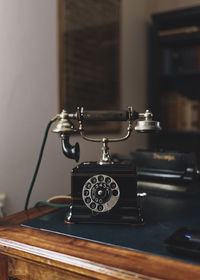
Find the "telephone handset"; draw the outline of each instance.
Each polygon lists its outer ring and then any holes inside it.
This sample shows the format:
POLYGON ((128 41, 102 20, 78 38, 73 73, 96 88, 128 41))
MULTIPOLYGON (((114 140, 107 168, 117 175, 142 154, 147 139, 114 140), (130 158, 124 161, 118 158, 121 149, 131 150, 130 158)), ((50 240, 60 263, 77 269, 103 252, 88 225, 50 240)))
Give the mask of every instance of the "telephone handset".
POLYGON ((79 144, 77 142, 74 146, 69 143, 69 139, 72 134, 79 133, 86 141, 98 142, 102 142, 102 154, 100 160, 96 162, 84 162, 73 168, 71 175, 71 189, 72 203, 66 215, 66 223, 106 223, 135 224, 142 223, 143 219, 141 213, 137 193, 136 167, 132 164, 130 165, 119 163, 115 163, 110 156, 108 143, 123 141, 130 137, 133 129, 133 121, 138 120, 134 128, 138 132, 151 132, 160 130, 160 123, 152 120, 153 114, 147 110, 143 113, 138 113, 129 106, 128 110, 118 111, 86 111, 82 108, 77 108, 76 113, 69 113, 64 110, 55 118, 58 120, 56 127, 52 131, 58 133, 61 139, 61 143, 63 152, 66 157, 73 159, 78 162, 80 154, 79 144), (106 137, 98 138, 92 138, 86 135, 84 131, 84 121, 127 121, 128 123, 126 136, 118 138, 110 138, 106 137), (80 125, 77 129, 73 123, 73 120, 77 120, 80 125))

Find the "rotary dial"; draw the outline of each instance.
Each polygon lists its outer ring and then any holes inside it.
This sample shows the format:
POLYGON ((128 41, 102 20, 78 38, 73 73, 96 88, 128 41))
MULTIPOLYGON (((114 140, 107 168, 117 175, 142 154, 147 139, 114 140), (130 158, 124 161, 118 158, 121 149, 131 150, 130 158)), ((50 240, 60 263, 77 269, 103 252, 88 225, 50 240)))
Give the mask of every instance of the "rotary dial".
POLYGON ((120 192, 119 187, 115 180, 111 177, 107 175, 102 174, 98 174, 98 175, 93 176, 87 180, 83 187, 82 193, 82 197, 84 202, 88 208, 95 212, 105 212, 110 210, 114 207, 118 200, 120 196, 120 192))

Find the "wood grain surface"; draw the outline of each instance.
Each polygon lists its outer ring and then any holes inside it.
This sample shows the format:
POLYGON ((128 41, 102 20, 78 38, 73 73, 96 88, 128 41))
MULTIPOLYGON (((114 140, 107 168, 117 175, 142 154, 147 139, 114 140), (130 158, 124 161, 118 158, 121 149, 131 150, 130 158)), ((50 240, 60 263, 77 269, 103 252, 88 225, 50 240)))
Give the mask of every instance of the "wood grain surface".
POLYGON ((8 279, 8 257, 4 255, 1 255, 0 253, 0 279, 8 279))
MULTIPOLYGON (((58 279, 62 279, 62 274, 70 275, 72 280, 74 276, 78 279, 158 279, 181 280, 185 279, 189 280, 200 279, 200 266, 172 259, 125 249, 117 247, 104 245, 76 238, 64 236, 48 232, 42 231, 20 226, 19 224, 27 220, 48 212, 53 210, 43 206, 21 212, 1 220, 0 235, 0 250, 1 254, 9 256, 9 273, 13 278, 23 267, 27 271, 36 265, 39 272, 45 270, 57 273, 61 275, 58 279), (15 274, 10 272, 15 270, 15 274)), ((29 277, 28 279, 38 279, 29 277)))
MULTIPOLYGON (((9 278, 14 279, 16 278, 21 280, 21 279, 42 280, 72 280, 76 280, 77 278, 77 274, 70 273, 65 270, 56 269, 51 267, 52 266, 45 266, 41 264, 37 265, 34 264, 36 263, 28 262, 19 259, 8 257, 8 270, 9 278)), ((88 280, 92 278, 84 277, 83 275, 79 275, 79 279, 84 280, 88 280)))

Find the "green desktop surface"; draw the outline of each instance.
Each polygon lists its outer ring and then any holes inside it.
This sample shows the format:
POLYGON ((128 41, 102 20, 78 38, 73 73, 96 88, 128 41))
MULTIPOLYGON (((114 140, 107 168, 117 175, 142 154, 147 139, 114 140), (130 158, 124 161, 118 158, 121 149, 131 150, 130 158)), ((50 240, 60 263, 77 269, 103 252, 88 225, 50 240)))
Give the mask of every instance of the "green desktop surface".
POLYGON ((21 225, 52 232, 72 237, 84 239, 109 245, 117 246, 133 250, 150 253, 167 257, 179 259, 190 262, 200 264, 200 259, 193 259, 186 256, 174 255, 166 248, 165 240, 174 232, 178 229, 184 227, 194 228, 200 230, 200 195, 174 197, 166 195, 162 196, 154 195, 147 195, 147 197, 141 199, 141 205, 145 223, 137 226, 127 225, 99 224, 66 224, 64 221, 66 210, 65 208, 60 209, 28 221, 21 225))

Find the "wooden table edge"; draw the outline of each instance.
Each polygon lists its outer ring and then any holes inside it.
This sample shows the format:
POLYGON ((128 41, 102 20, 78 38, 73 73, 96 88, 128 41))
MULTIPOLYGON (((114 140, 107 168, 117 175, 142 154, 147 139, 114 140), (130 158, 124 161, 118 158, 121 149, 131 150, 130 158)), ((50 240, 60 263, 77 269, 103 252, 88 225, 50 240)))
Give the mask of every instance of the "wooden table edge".
MULTIPOLYGON (((81 242, 90 248, 88 250, 89 254, 86 259, 84 255, 75 256, 72 253, 66 254, 42 248, 42 246, 35 246, 17 241, 15 237, 11 239, 6 237, 6 232, 19 230, 19 224, 28 220, 55 210, 51 208, 42 206, 18 213, 4 219, 0 220, 0 253, 4 255, 15 257, 19 257, 27 260, 50 265, 58 269, 66 270, 91 277, 97 277, 94 279, 178 279, 200 279, 200 266, 193 264, 160 256, 127 249, 98 243, 85 240, 81 242), (108 252, 108 247, 110 252, 110 258, 118 256, 119 260, 121 260, 125 257, 133 262, 134 265, 132 269, 119 263, 116 264, 111 261, 110 263, 105 263, 105 260, 97 261, 97 256, 93 255, 96 252, 107 250, 108 252), (185 278, 189 275, 192 278, 185 278), (4 229, 3 235, 1 229, 4 229), (92 242, 94 245, 91 246, 92 242)), ((77 250, 81 239, 71 237, 67 237, 69 243, 72 242, 72 246, 74 246, 77 250)), ((47 233, 50 240, 56 233, 47 233)), ((36 231, 43 235, 42 231, 40 231, 33 229, 28 229, 31 231, 36 231)))

